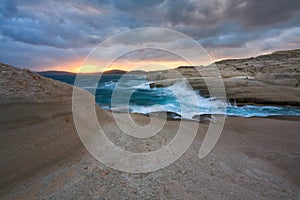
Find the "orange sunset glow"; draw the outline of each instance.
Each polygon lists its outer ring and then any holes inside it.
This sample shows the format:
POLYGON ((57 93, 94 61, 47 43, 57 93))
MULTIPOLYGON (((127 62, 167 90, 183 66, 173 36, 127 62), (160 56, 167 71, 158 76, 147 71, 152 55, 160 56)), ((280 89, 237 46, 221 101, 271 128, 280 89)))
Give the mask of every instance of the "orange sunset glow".
POLYGON ((166 69, 170 69, 175 68, 180 66, 184 66, 191 65, 191 64, 185 61, 141 61, 129 62, 131 61, 123 62, 113 62, 110 66, 106 67, 102 65, 100 64, 102 63, 85 63, 82 61, 72 61, 68 62, 64 62, 59 65, 47 68, 47 70, 68 71, 68 72, 79 73, 77 72, 84 73, 88 73, 101 72, 109 70, 115 70, 115 69, 127 71, 136 70, 152 71, 166 69))

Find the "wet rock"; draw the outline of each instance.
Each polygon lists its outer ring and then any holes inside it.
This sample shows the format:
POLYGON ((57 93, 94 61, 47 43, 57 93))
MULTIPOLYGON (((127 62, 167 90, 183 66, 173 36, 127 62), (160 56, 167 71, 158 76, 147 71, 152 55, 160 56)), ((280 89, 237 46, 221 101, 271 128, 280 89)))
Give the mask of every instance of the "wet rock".
POLYGON ((216 121, 216 119, 213 115, 209 114, 201 114, 199 115, 195 115, 191 118, 198 121, 200 122, 209 121, 217 122, 216 121))
POLYGON ((171 112, 158 111, 156 112, 152 112, 147 115, 150 116, 162 118, 165 118, 170 120, 174 120, 181 119, 181 115, 177 114, 179 113, 171 112))

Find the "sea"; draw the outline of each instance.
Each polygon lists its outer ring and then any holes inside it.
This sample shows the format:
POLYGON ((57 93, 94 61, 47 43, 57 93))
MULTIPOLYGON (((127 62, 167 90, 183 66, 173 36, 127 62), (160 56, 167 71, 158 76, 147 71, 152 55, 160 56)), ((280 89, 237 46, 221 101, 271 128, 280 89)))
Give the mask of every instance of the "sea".
MULTIPOLYGON (((237 106, 234 101, 232 102, 226 102, 227 105, 224 113, 224 109, 221 113, 216 112, 216 109, 212 109, 212 103, 215 107, 217 101, 212 98, 205 98, 201 96, 201 91, 195 91, 188 87, 185 82, 177 82, 169 87, 157 88, 151 88, 149 84, 150 82, 146 80, 146 76, 140 75, 127 75, 125 78, 118 74, 103 74, 100 79, 101 80, 94 82, 99 78, 92 75, 84 75, 85 82, 79 86, 94 94, 97 105, 101 108, 107 110, 116 109, 122 111, 122 108, 127 105, 129 112, 134 113, 148 114, 154 112, 166 111, 178 114, 181 118, 192 119, 196 115, 207 114, 225 114, 228 116, 253 117, 284 116, 300 116, 300 110, 292 107, 268 106, 259 106, 251 105, 237 106), (119 92, 117 96, 113 94, 114 90, 119 92), (196 99, 191 100, 191 96, 196 96, 196 99), (127 100, 123 96, 127 96, 131 97, 127 100)), ((44 76, 73 85, 76 77, 76 75, 42 75, 44 76)))

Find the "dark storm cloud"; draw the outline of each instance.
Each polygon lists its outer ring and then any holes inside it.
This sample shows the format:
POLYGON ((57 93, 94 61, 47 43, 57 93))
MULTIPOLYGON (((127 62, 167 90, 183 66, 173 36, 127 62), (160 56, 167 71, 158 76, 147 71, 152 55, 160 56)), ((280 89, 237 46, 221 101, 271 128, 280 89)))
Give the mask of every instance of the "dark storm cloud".
POLYGON ((227 46, 232 47, 241 46, 254 40, 260 39, 282 33, 286 29, 293 27, 299 26, 300 16, 300 1, 288 0, 280 0, 276 1, 264 0, 250 0, 246 1, 238 0, 233 0, 189 1, 173 1, 169 0, 164 3, 165 10, 166 10, 164 15, 166 20, 164 20, 165 25, 187 34, 197 40, 203 45, 207 47, 222 47, 227 46))
MULTIPOLYGON (((299 30, 300 12, 300 1, 292 0, 209 0, 205 1, 195 0, 151 0, 147 1, 135 0, 117 0, 113 1, 89 0, 85 1, 77 0, 68 0, 64 1, 52 0, 47 1, 33 0, 18 1, 14 0, 1 0, 0 5, 0 48, 6 50, 1 52, 0 59, 11 64, 19 64, 19 60, 23 60, 23 66, 49 66, 62 60, 72 59, 76 57, 83 57, 94 46, 108 37, 122 31, 145 26, 156 26, 174 29, 188 35, 210 50, 226 55, 219 51, 233 48, 246 50, 251 44, 255 44, 258 52, 268 49, 287 48, 299 46, 298 36, 300 36, 299 30)), ((128 38, 127 43, 135 42, 135 38, 128 38)), ((162 40, 171 39, 167 36, 162 36, 162 40)), ((235 51, 227 51, 233 54, 235 51)))
MULTIPOLYGON (((91 44, 95 44, 104 39, 107 35, 115 33, 115 30, 123 30, 124 26, 119 20, 119 18, 126 19, 120 15, 115 15, 107 6, 99 7, 95 7, 91 4, 84 4, 74 1, 60 3, 59 1, 32 1, 35 3, 28 3, 31 1, 25 1, 15 5, 9 2, 10 7, 16 7, 15 12, 10 11, 10 16, 4 15, 0 18, 1 25, 0 30, 3 36, 9 37, 16 41, 38 45, 45 45, 60 48, 71 48, 84 47, 91 44)), ((5 2, 3 9, 7 7, 5 2)))
POLYGON ((15 1, 13 0, 9 1, 3 1, 0 5, 0 10, 1 16, 6 17, 13 16, 13 14, 17 12, 17 7, 16 9, 15 1))
POLYGON ((219 0, 201 1, 191 0, 185 1, 169 0, 165 2, 166 16, 172 25, 184 24, 185 25, 203 25, 201 26, 215 25, 225 21, 235 21, 239 22, 246 27, 269 26, 286 21, 299 14, 300 5, 300 1, 292 0, 278 0, 274 1, 270 0, 219 0))
POLYGON ((278 0, 274 1, 266 0, 254 0, 246 1, 237 0, 233 1, 228 1, 226 8, 225 17, 228 18, 233 19, 237 18, 242 24, 248 27, 267 26, 273 25, 282 22, 284 22, 299 14, 300 5, 300 1, 294 0, 278 0))

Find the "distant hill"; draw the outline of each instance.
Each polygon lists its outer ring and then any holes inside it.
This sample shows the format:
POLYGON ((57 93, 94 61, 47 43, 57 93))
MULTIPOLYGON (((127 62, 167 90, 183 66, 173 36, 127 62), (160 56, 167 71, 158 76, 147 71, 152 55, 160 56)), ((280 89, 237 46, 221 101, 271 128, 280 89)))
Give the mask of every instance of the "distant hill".
MULTIPOLYGON (((48 70, 50 71, 46 71, 36 72, 37 73, 44 76, 62 75, 76 75, 76 73, 75 73, 64 71, 48 70)), ((127 73, 127 71, 119 70, 108 70, 110 71, 105 71, 103 74, 123 74, 127 73)), ((89 75, 97 74, 101 74, 103 73, 99 73, 97 72, 95 73, 81 73, 84 74, 91 74, 89 75)))
POLYGON ((119 70, 108 70, 110 71, 106 71, 102 74, 123 74, 127 73, 127 71, 119 70))
MULTIPOLYGON (((142 75, 147 73, 147 72, 140 70, 135 70, 127 72, 128 71, 120 70, 109 70, 102 73, 97 72, 95 73, 83 73, 81 74, 94 75, 102 74, 111 75, 122 75, 126 73, 128 73, 134 75, 142 75)), ((50 71, 46 71, 36 72, 37 73, 44 76, 51 76, 56 75, 54 76, 61 75, 76 75, 76 73, 75 73, 64 71, 48 70, 50 71)))
POLYGON ((71 72, 61 71, 49 70, 51 71, 46 71, 36 72, 39 74, 44 76, 55 75, 76 75, 76 74, 71 72))

